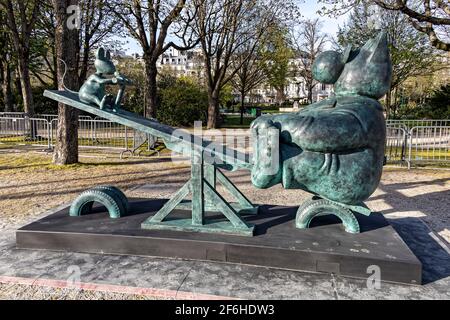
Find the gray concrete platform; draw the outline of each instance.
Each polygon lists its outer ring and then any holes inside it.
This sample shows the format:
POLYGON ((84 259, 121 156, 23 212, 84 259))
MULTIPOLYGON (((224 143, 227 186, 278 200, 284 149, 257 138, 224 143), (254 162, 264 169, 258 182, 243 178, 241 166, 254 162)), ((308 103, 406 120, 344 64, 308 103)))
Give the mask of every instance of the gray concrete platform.
MULTIPOLYGON (((334 275, 278 270, 260 267, 227 264, 215 262, 205 262, 136 256, 71 253, 15 249, 15 230, 20 226, 0 231, 0 283, 25 283, 52 287, 77 286, 83 289, 141 293, 161 298, 221 298, 226 297, 242 299, 450 299, 450 255, 447 248, 441 245, 434 234, 419 218, 397 218, 389 221, 423 265, 423 286, 416 286, 382 283, 378 286, 368 288, 366 279, 350 279, 334 275)), ((47 214, 56 212, 59 208, 47 214)))
MULTIPOLYGON (((176 258, 219 262, 224 262, 291 270, 319 272, 366 279, 369 268, 380 268, 380 280, 409 284, 422 284, 422 267, 420 262, 393 228, 380 213, 374 213, 368 217, 356 214, 362 233, 354 234, 345 232, 341 222, 337 217, 329 215, 315 218, 310 229, 296 229, 295 222, 297 207, 260 205, 258 214, 242 215, 243 219, 255 226, 255 233, 253 237, 213 233, 161 230, 148 230, 140 228, 142 223, 158 212, 167 200, 159 199, 129 198, 130 208, 128 214, 118 219, 111 219, 106 209, 100 205, 95 206, 92 213, 78 217, 70 217, 68 207, 19 229, 16 234, 17 249, 40 249, 71 252, 118 254, 176 258)), ((189 221, 190 210, 177 210, 170 215, 170 219, 185 219, 189 221)), ((224 217, 211 212, 206 212, 207 217, 222 221, 224 217)))

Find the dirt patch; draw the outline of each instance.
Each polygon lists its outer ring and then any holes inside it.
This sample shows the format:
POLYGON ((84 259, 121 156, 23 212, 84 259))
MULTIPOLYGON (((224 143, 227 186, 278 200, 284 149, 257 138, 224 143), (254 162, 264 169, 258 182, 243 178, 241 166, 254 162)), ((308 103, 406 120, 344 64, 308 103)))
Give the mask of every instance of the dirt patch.
POLYGON ((79 193, 96 185, 116 185, 124 190, 128 190, 144 184, 157 184, 165 182, 176 182, 180 176, 188 174, 189 168, 184 165, 171 162, 169 158, 132 159, 122 160, 115 158, 95 157, 81 158, 82 163, 65 167, 59 167, 52 165, 50 156, 26 153, 28 154, 0 154, 0 227, 24 222, 57 206, 72 201, 79 193))

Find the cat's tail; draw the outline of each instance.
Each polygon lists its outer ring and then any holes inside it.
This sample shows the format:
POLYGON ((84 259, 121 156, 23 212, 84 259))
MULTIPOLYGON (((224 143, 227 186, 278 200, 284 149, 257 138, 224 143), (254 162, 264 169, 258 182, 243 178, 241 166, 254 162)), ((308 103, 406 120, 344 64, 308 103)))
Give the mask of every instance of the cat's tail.
POLYGON ((67 72, 67 65, 65 61, 59 58, 57 59, 59 60, 63 63, 65 68, 62 80, 62 84, 65 90, 72 93, 77 94, 78 94, 78 92, 74 91, 71 90, 66 87, 65 83, 65 79, 67 72))

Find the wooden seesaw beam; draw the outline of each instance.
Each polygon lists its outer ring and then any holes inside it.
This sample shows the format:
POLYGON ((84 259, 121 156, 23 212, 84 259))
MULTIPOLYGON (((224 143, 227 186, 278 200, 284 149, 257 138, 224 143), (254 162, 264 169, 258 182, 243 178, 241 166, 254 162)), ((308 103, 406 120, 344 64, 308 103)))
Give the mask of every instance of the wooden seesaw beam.
POLYGON ((53 100, 114 122, 160 138, 164 141, 166 147, 174 151, 191 157, 191 178, 156 214, 141 224, 141 228, 147 229, 187 231, 230 234, 246 236, 253 236, 254 226, 246 222, 241 216, 245 214, 257 214, 259 208, 252 204, 242 193, 223 173, 220 169, 233 170, 241 169, 252 170, 251 156, 229 148, 225 146, 220 146, 184 131, 181 135, 175 128, 121 109, 118 113, 108 109, 101 110, 97 107, 84 103, 79 100, 78 94, 66 91, 46 90, 44 96, 53 100), (227 202, 216 188, 218 182, 238 201, 234 203, 227 202), (191 217, 185 219, 168 217, 176 209, 191 210, 191 217), (207 212, 217 213, 212 217, 206 217, 207 212), (191 193, 191 201, 184 200, 191 193), (215 159, 213 163, 204 160, 215 159), (221 214, 224 218, 216 215, 221 214))

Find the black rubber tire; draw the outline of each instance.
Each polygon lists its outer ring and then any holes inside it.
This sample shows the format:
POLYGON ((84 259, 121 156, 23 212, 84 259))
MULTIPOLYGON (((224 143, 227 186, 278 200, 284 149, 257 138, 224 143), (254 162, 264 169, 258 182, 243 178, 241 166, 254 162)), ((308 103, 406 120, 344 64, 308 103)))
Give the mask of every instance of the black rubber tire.
POLYGON ((296 227, 300 229, 309 228, 310 223, 312 219, 318 216, 326 214, 332 214, 338 217, 342 222, 345 228, 346 232, 353 233, 360 233, 359 223, 351 210, 342 206, 325 199, 315 199, 307 201, 300 206, 297 212, 296 221, 296 227))
POLYGON ((115 194, 120 200, 122 204, 124 209, 125 209, 124 214, 128 213, 129 211, 129 203, 128 199, 124 193, 118 188, 114 186, 97 186, 92 189, 97 190, 107 190, 115 194))
POLYGON ((90 213, 94 202, 100 203, 105 206, 111 218, 120 218, 124 214, 125 210, 121 202, 117 196, 113 192, 106 190, 101 190, 91 189, 85 191, 79 195, 72 205, 70 209, 70 216, 80 216, 84 214, 90 213))

